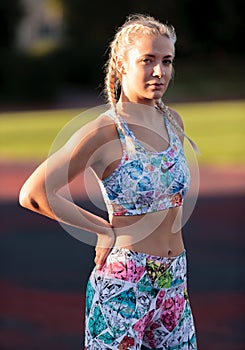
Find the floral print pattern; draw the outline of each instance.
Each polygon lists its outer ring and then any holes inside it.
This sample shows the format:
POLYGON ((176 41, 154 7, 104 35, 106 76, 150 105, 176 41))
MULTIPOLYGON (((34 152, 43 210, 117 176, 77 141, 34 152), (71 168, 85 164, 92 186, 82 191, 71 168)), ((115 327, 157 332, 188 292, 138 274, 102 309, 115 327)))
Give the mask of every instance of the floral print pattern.
POLYGON ((183 199, 189 187, 190 181, 190 172, 184 154, 183 147, 179 138, 172 128, 167 118, 163 117, 168 132, 170 143, 168 148, 161 152, 151 152, 146 150, 143 146, 136 138, 124 120, 120 116, 120 124, 108 110, 107 114, 115 121, 123 150, 123 156, 119 165, 115 171, 109 176, 100 182, 100 185, 105 203, 108 209, 109 217, 114 216, 138 215, 163 210, 168 208, 181 206, 183 203, 183 199))
POLYGON ((177 257, 171 258, 158 257, 114 247, 107 258, 102 270, 93 270, 88 283, 86 295, 86 327, 85 342, 88 350, 111 350, 118 349, 137 350, 144 349, 193 350, 197 349, 195 329, 186 286, 186 256, 185 251, 177 257))

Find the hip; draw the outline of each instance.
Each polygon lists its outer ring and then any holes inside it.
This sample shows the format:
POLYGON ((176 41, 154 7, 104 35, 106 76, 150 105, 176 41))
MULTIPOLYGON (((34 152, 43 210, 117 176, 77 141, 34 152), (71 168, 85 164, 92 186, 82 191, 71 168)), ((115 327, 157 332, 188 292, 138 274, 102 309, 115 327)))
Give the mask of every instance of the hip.
POLYGON ((121 248, 113 247, 104 264, 101 270, 98 271, 94 270, 94 273, 102 278, 120 280, 132 284, 140 284, 144 285, 147 280, 153 288, 160 289, 166 289, 179 287, 181 286, 186 287, 187 264, 186 253, 185 249, 179 256, 166 257, 156 256, 145 253, 133 251, 125 248, 121 248))

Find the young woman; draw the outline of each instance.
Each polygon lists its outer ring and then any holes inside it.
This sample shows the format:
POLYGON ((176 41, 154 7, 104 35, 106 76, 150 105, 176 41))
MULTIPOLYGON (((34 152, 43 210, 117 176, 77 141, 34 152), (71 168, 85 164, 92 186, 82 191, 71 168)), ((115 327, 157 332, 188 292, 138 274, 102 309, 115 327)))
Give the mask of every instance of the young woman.
POLYGON ((173 28, 163 24, 149 16, 135 15, 128 17, 124 25, 119 28, 110 47, 110 55, 108 60, 105 87, 110 107, 106 112, 76 132, 64 146, 41 164, 25 183, 20 194, 20 202, 23 206, 61 222, 95 233, 97 237, 95 267, 88 282, 86 308, 86 329, 85 340, 87 349, 197 349, 195 331, 192 314, 188 298, 186 280, 186 254, 182 238, 181 225, 182 204, 190 182, 190 175, 182 145, 185 136, 182 119, 177 112, 165 106, 162 100, 172 76, 176 36, 173 28), (87 168, 91 168, 98 178, 108 211, 108 221, 82 208, 58 194, 58 190, 87 168))

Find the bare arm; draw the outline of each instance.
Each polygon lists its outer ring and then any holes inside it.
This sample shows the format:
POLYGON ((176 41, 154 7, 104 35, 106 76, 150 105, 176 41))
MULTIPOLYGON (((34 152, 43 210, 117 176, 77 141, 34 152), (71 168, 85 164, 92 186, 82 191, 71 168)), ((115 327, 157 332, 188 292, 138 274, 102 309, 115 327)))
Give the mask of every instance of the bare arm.
POLYGON ((85 230, 97 234, 98 240, 97 245, 107 249, 113 245, 114 241, 114 232, 110 223, 98 216, 91 213, 65 198, 58 193, 60 189, 82 172, 88 167, 98 166, 100 152, 97 150, 102 147, 104 142, 103 133, 100 123, 96 120, 88 124, 74 134, 68 142, 59 150, 52 155, 37 168, 24 184, 20 192, 19 201, 22 206, 38 213, 66 224, 74 226, 85 230))

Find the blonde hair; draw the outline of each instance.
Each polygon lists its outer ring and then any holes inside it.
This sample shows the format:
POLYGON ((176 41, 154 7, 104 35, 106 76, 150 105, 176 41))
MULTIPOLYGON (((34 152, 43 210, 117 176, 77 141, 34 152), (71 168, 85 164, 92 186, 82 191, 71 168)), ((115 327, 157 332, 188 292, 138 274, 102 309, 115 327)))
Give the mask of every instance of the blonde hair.
POLYGON ((106 66, 105 89, 105 93, 107 97, 108 102, 111 106, 116 111, 117 96, 117 92, 120 85, 120 81, 118 72, 117 67, 117 57, 125 57, 125 53, 132 47, 135 45, 134 41, 135 37, 142 35, 150 36, 154 36, 158 35, 167 36, 171 41, 174 47, 176 41, 176 37, 175 32, 173 27, 161 23, 153 17, 139 14, 128 16, 125 22, 118 30, 113 40, 110 45, 110 52, 108 60, 106 66))
MULTIPOLYGON (((152 16, 138 14, 128 16, 124 24, 120 27, 118 29, 113 40, 110 45, 110 51, 108 60, 106 64, 105 89, 104 88, 108 103, 114 111, 117 117, 117 96, 120 86, 120 76, 117 67, 117 57, 125 57, 126 52, 135 45, 135 37, 144 35, 147 36, 155 36, 160 35, 169 38, 174 48, 176 41, 176 35, 174 27, 160 22, 152 16)), ((156 106, 168 119, 171 124, 176 130, 178 132, 189 139, 192 144, 193 142, 185 133, 184 131, 172 115, 161 99, 155 101, 156 106)), ((196 146, 193 145, 194 149, 196 146)))

